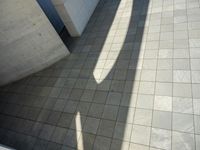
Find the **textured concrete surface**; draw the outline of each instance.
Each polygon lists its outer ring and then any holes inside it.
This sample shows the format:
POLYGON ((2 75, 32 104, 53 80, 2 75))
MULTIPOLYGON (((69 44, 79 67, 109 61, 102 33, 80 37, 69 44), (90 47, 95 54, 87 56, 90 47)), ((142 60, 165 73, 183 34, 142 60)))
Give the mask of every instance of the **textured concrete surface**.
POLYGON ((0 143, 19 149, 30 149, 39 150, 43 149, 54 150, 164 150, 200 150, 200 81, 199 77, 200 69, 200 55, 199 51, 200 29, 200 9, 198 0, 106 0, 102 0, 98 5, 81 38, 76 41, 71 55, 51 67, 14 84, 2 88, 0 94, 0 143))
POLYGON ((44 68, 54 63, 68 54, 69 54, 68 50, 63 43, 46 17, 40 8, 35 0, 29 0, 25 1, 21 0, 1 0, 0 3, 0 69, 0 85, 13 81, 28 75, 44 68))
POLYGON ((100 0, 52 0, 52 2, 54 5, 62 20, 71 36, 76 37, 82 36, 81 35, 85 28, 99 1, 100 0))

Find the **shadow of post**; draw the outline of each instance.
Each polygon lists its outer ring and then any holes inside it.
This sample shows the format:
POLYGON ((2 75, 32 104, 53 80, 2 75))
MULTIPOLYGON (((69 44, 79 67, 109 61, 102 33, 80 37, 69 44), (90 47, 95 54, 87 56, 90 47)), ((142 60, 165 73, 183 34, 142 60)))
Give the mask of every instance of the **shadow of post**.
MULTIPOLYGON (((134 117, 135 108, 139 85, 139 78, 137 74, 142 68, 142 63, 140 59, 143 55, 145 43, 144 30, 149 1, 147 0, 109 0, 102 0, 98 6, 83 35, 79 40, 74 50, 74 53, 85 52, 88 54, 86 60, 95 61, 92 65, 84 68, 92 69, 93 73, 90 73, 89 77, 93 77, 92 81, 96 81, 96 88, 102 90, 101 87, 105 87, 104 91, 108 92, 107 98, 104 106, 104 111, 102 116, 98 118, 103 119, 109 119, 103 116, 106 111, 112 113, 106 108, 116 108, 117 112, 117 116, 112 116, 115 118, 108 118, 115 122, 115 128, 110 136, 113 138, 111 142, 112 142, 110 149, 117 150, 127 149, 127 142, 130 142, 131 131, 134 117), (124 40, 117 42, 117 37, 124 37, 124 40), (125 35, 119 32, 125 30, 126 30, 125 35), (122 97, 119 102, 116 96, 122 97), (107 58, 101 57, 107 54, 107 58), (122 26, 128 22, 127 26, 122 26), (112 93, 117 95, 112 97, 112 93), (97 70, 96 77, 95 74, 96 69, 97 70), (111 97, 111 101, 109 100, 109 96, 111 97), (106 89, 109 85, 111 86, 107 89, 106 89)), ((82 138, 82 146, 84 150, 89 149, 87 146, 90 139, 88 141, 89 135, 83 133, 82 138)), ((100 142, 93 145, 93 149, 104 149, 104 145, 97 145, 102 144, 100 139, 100 142)), ((80 109, 80 118, 82 113, 80 109)), ((107 136, 99 134, 106 137, 107 136)))

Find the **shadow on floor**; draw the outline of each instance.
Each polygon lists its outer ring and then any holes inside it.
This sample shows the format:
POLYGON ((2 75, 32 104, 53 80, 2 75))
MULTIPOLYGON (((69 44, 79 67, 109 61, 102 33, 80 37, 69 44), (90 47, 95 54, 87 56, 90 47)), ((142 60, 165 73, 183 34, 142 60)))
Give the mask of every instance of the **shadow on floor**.
POLYGON ((139 84, 138 78, 136 73, 137 69, 141 69, 140 56, 140 52, 143 48, 143 41, 144 28, 148 6, 148 0, 101 0, 98 5, 83 34, 80 38, 73 40, 71 56, 64 59, 49 68, 35 74, 22 80, 2 88, 0 94, 1 98, 0 105, 0 143, 19 149, 55 149, 82 149, 86 150, 93 149, 98 150, 108 149, 117 150, 128 149, 131 133, 139 84))

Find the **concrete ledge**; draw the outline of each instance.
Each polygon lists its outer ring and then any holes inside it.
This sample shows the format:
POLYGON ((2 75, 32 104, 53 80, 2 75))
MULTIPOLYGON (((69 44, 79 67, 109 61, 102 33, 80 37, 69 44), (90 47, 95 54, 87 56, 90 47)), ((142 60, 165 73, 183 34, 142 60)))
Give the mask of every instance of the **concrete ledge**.
POLYGON ((11 0, 13 1, 7 0, 9 1, 0 1, 0 33, 4 36, 0 36, 0 85, 6 84, 22 78, 28 75, 38 71, 54 63, 69 54, 68 50, 58 35, 45 15, 35 0, 11 0))

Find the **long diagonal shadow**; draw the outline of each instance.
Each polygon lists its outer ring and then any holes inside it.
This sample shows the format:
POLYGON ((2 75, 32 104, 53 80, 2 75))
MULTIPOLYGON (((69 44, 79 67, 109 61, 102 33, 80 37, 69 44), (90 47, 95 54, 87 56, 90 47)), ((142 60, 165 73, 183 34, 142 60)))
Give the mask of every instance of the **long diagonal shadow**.
POLYGON ((70 48, 74 50, 71 55, 51 67, 23 80, 1 89, 1 97, 0 119, 2 123, 0 126, 0 142, 18 149, 49 149, 48 143, 55 143, 60 146, 63 144, 74 149, 85 150, 94 149, 102 150, 111 144, 110 149, 117 150, 128 149, 126 143, 130 142, 131 130, 138 91, 139 83, 137 74, 141 68, 143 54, 145 45, 144 28, 149 4, 149 0, 100 0, 100 1, 82 36, 74 41, 70 48), (26 129, 27 124, 32 127, 26 129), (72 121, 73 115, 75 116, 72 121))
MULTIPOLYGON (((110 88, 104 90, 108 93, 106 103, 104 106, 103 118, 107 120, 106 113, 113 113, 118 108, 117 119, 114 114, 112 117, 108 119, 115 120, 115 127, 113 135, 114 139, 110 148, 116 150, 127 149, 127 144, 126 142, 130 140, 131 129, 134 116, 134 109, 136 102, 136 97, 139 85, 136 73, 137 69, 139 70, 142 68, 140 59, 143 53, 145 40, 143 37, 146 18, 148 7, 148 0, 108 0, 110 1, 102 0, 92 18, 97 20, 93 23, 89 24, 84 34, 87 38, 83 37, 85 40, 83 45, 79 44, 77 50, 75 46, 75 51, 86 47, 86 51, 89 50, 87 60, 96 61, 94 65, 92 76, 95 79, 90 79, 96 82, 95 87, 108 87, 110 84, 110 88), (104 14, 107 19, 105 29, 101 27, 100 19, 103 15, 100 13, 104 14), (117 99, 122 95, 120 102, 117 99), (108 7, 111 11, 105 11, 108 7), (92 40, 96 37, 96 41, 92 40)), ((86 134, 79 133, 78 142, 78 149, 88 149, 88 135, 86 134)), ((104 144, 100 142, 94 145, 93 149, 104 149, 104 144)), ((78 122, 84 125, 84 122, 81 122, 82 113, 80 109, 75 125, 78 122)), ((84 128, 80 129, 84 132, 84 128)), ((104 17, 102 20, 106 20, 104 17)), ((95 20, 91 20, 92 23, 95 20)), ((80 40, 82 43, 82 38, 80 40)))

